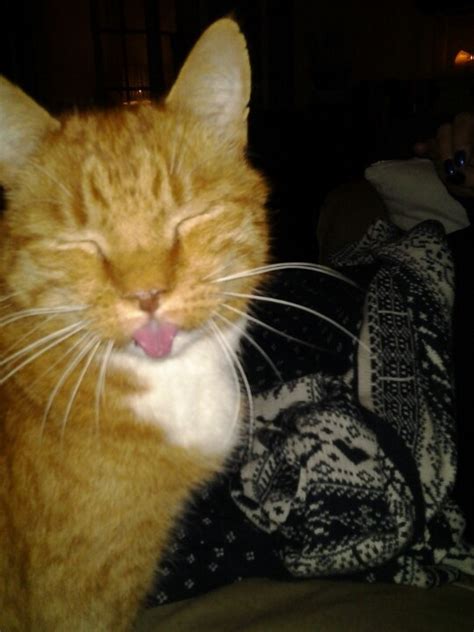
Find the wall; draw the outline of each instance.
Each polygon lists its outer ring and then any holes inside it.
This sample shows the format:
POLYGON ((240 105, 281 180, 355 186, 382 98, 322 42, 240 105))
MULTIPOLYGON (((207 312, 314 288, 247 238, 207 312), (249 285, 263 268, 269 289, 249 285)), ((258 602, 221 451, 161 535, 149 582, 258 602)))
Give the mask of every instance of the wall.
POLYGON ((413 0, 399 0, 389 3, 368 0, 359 2, 352 0, 340 0, 336 2, 306 2, 302 0, 295 0, 295 51, 296 103, 301 108, 311 102, 315 74, 336 73, 350 81, 415 80, 431 79, 454 74, 450 61, 459 47, 474 48, 474 15, 465 16, 428 16, 417 10, 413 0))
POLYGON ((87 105, 93 102, 96 86, 93 43, 90 29, 89 0, 43 0, 41 4, 42 8, 36 32, 38 56, 36 61, 39 97, 45 98, 50 106, 58 109, 75 105, 87 105))

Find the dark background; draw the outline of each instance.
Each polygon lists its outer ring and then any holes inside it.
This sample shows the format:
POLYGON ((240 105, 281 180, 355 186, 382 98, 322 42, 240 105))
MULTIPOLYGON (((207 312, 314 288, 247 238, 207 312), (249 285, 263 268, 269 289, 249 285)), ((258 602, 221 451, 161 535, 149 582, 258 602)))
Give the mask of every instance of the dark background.
POLYGON ((458 49, 474 50, 474 0, 394 0, 390 2, 277 0, 234 1, 194 0, 5 0, 0 4, 0 71, 53 112, 74 107, 100 106, 156 97, 170 86, 184 58, 201 31, 215 19, 233 11, 248 38, 253 70, 253 89, 250 138, 252 159, 267 172, 274 190, 271 206, 278 259, 316 259, 315 226, 318 208, 328 192, 342 182, 362 175, 365 167, 376 159, 410 157, 414 141, 432 134, 438 124, 462 109, 474 109, 474 74, 470 67, 456 69, 452 62, 458 49))

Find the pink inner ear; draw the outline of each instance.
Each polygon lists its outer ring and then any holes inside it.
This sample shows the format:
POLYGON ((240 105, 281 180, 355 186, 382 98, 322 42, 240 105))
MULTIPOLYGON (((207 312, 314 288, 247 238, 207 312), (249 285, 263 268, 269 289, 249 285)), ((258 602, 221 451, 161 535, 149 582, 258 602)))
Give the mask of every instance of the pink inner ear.
POLYGON ((173 324, 165 322, 160 323, 154 320, 151 320, 133 333, 132 338, 144 351, 149 357, 156 358, 161 358, 167 356, 171 352, 174 339, 179 329, 173 324))

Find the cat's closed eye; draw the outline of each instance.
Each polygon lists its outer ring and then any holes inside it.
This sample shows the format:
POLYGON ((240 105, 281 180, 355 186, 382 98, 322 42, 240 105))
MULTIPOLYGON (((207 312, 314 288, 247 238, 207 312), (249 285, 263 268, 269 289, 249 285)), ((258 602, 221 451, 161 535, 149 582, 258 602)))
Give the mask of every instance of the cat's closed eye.
POLYGON ((58 250, 80 250, 88 254, 102 259, 106 259, 106 245, 93 239, 75 239, 73 240, 60 240, 55 242, 54 247, 58 250))

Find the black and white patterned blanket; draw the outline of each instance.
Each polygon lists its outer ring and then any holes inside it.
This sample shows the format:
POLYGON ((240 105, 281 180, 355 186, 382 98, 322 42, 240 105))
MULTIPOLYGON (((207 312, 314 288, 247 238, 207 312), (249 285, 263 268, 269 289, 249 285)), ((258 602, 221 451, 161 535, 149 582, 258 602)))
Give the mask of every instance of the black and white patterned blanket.
POLYGON ((474 574, 474 549, 463 542, 464 518, 450 497, 456 472, 456 458, 451 355, 451 312, 453 296, 453 266, 441 224, 425 221, 406 234, 381 220, 372 226, 364 238, 338 255, 333 264, 365 287, 361 292, 329 277, 301 271, 282 273, 268 293, 317 309, 360 337, 360 344, 326 321, 290 307, 279 306, 258 314, 266 322, 314 345, 310 347, 279 337, 267 329, 252 329, 252 335, 272 359, 283 380, 280 384, 273 370, 252 345, 247 345, 244 358, 254 396, 255 419, 246 449, 237 456, 228 474, 196 499, 187 520, 178 531, 167 562, 162 566, 150 605, 188 597, 249 576, 294 577, 341 577, 367 581, 386 581, 429 587, 456 579, 460 570, 474 574))
POLYGON ((261 530, 278 536, 277 550, 290 574, 299 577, 357 574, 369 581, 381 580, 430 587, 456 575, 458 568, 474 574, 474 550, 462 542, 463 517, 450 498, 456 471, 455 430, 451 357, 451 315, 453 296, 453 269, 440 223, 424 222, 406 234, 381 221, 373 225, 362 241, 341 252, 333 263, 339 268, 377 264, 364 301, 360 343, 347 373, 338 375, 317 371, 274 388, 255 398, 256 421, 250 448, 231 493, 243 513, 261 530))

